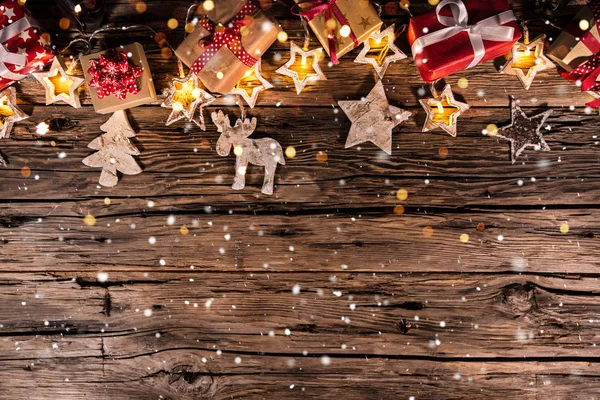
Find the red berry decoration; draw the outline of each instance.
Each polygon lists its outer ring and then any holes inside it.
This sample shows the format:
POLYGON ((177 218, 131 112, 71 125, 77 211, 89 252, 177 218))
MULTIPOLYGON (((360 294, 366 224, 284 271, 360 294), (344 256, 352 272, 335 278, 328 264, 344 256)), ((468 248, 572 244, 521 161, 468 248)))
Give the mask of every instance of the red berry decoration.
POLYGON ((119 100, 124 100, 128 94, 138 94, 137 80, 142 74, 142 68, 132 63, 128 58, 125 52, 111 49, 98 59, 94 60, 90 60, 90 67, 87 72, 91 77, 89 85, 97 90, 97 95, 99 99, 109 96, 114 94, 119 100))

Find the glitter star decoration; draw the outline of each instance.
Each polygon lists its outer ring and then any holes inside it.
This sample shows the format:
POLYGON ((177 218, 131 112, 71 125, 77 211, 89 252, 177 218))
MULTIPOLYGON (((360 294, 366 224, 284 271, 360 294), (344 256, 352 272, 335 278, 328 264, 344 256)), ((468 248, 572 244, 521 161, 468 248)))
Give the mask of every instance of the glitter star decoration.
POLYGON ((230 94, 239 95, 246 101, 250 108, 254 108, 258 95, 261 91, 269 89, 273 87, 271 83, 264 79, 261 72, 261 59, 259 59, 253 67, 247 71, 245 75, 230 93, 230 94))
POLYGON ((369 64, 373 66, 379 78, 383 77, 390 63, 403 59, 408 57, 393 43, 395 42, 394 23, 383 31, 371 34, 368 39, 364 43, 363 48, 354 61, 361 64, 369 64), (369 56, 369 53, 377 54, 369 56))
POLYGON ((56 56, 47 72, 35 72, 31 74, 43 85, 45 91, 46 105, 54 104, 61 101, 66 103, 75 108, 81 107, 78 89, 83 83, 85 79, 70 75, 65 72, 65 66, 59 56, 56 56))
POLYGON ((384 88, 382 82, 378 81, 365 99, 354 101, 339 101, 338 104, 352 123, 345 146, 347 148, 369 141, 381 148, 386 153, 391 155, 392 141, 392 129, 412 116, 410 112, 390 105, 386 97, 384 88))
POLYGON ((457 130, 457 118, 471 107, 467 104, 455 100, 454 95, 449 84, 447 84, 440 95, 433 94, 434 97, 419 100, 427 115, 422 131, 427 132, 438 128, 442 129, 452 136, 456 138, 457 130))
POLYGON ((166 91, 167 97, 161 105, 163 107, 172 109, 171 113, 166 123, 167 126, 184 118, 188 121, 196 123, 202 130, 206 130, 203 112, 203 108, 214 101, 215 97, 210 94, 199 86, 197 75, 193 73, 182 79, 177 78, 173 79, 168 90, 166 91), (199 118, 194 115, 199 107, 199 118))
POLYGON ((305 51, 298 46, 292 41, 290 49, 290 58, 288 62, 275 71, 278 73, 287 76, 293 79, 297 94, 300 94, 305 87, 309 82, 313 82, 321 80, 326 80, 326 78, 318 64, 322 54, 322 48, 317 48, 309 51, 305 51), (311 64, 307 64, 307 59, 311 57, 314 59, 311 64), (295 62, 298 55, 302 58, 300 62, 295 62), (311 68, 314 72, 310 72, 311 68))
POLYGON ((505 127, 499 129, 495 136, 510 142, 511 148, 511 157, 513 165, 526 147, 532 147, 539 150, 546 151, 550 151, 550 148, 544 139, 540 130, 546 120, 553 111, 549 110, 531 117, 525 115, 514 97, 510 95, 511 107, 511 124, 505 127))
POLYGON ((23 112, 20 108, 16 106, 16 91, 14 87, 9 87, 0 93, 0 138, 8 138, 12 130, 14 123, 29 118, 29 116, 23 112))
POLYGON ((511 51, 511 58, 500 72, 509 75, 514 75, 519 79, 526 90, 528 90, 533 82, 537 73, 538 72, 556 67, 544 54, 544 44, 546 36, 542 35, 537 38, 532 42, 528 42, 526 34, 524 43, 516 42, 511 51))

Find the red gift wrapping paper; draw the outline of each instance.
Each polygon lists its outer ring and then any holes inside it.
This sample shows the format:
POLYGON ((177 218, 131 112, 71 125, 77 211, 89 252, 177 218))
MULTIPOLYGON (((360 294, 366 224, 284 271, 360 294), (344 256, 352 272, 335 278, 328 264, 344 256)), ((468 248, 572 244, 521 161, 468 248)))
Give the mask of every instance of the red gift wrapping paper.
MULTIPOLYGON (((417 67, 423 79, 428 83, 467 69, 474 59, 474 50, 467 31, 463 31, 440 42, 424 47, 420 53, 413 55, 417 67)), ((510 10, 507 0, 490 0, 486 1, 474 0, 461 0, 468 12, 468 25, 473 25, 485 19, 510 10)), ((411 18, 407 34, 409 43, 412 45, 418 38, 447 27, 439 22, 435 9, 427 13, 411 18)), ((516 21, 511 21, 501 25, 514 28, 512 40, 504 41, 483 40, 485 54, 479 62, 480 63, 502 56, 509 53, 515 42, 521 38, 521 32, 516 21)), ((440 15, 451 17, 452 13, 449 6, 440 9, 440 15)))

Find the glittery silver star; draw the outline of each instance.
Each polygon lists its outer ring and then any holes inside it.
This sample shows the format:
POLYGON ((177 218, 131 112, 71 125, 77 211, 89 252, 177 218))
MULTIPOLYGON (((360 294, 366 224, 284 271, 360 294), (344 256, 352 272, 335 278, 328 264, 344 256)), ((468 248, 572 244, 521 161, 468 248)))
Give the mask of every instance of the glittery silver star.
POLYGON ((394 31, 395 24, 393 24, 383 31, 371 34, 368 39, 364 41, 363 48, 354 61, 354 62, 364 64, 371 64, 374 68, 380 78, 382 79, 390 63, 403 59, 408 57, 394 44, 395 39, 396 39, 394 31), (387 40, 386 46, 382 48, 380 52, 376 58, 367 56, 371 48, 370 41, 374 40, 379 42, 385 39, 387 40), (391 51, 392 55, 386 55, 391 51))
POLYGON ((184 118, 197 124, 202 130, 206 130, 203 112, 203 108, 214 101, 216 98, 203 89, 199 87, 197 75, 193 73, 182 79, 177 78, 173 79, 167 92, 167 98, 160 106, 173 109, 166 123, 167 126, 184 118), (199 107, 200 108, 199 119, 193 115, 199 107))
POLYGON ((511 107, 511 124, 505 127, 498 129, 496 136, 510 142, 511 148, 511 155, 512 163, 514 164, 519 155, 524 151, 526 147, 532 147, 538 150, 546 151, 550 151, 550 148, 544 139, 540 131, 541 127, 553 110, 549 110, 531 117, 527 117, 523 112, 514 97, 510 95, 511 107))
POLYGON ((300 94, 308 83, 320 80, 326 80, 326 78, 319 66, 319 60, 323 50, 320 47, 309 51, 304 51, 292 41, 290 49, 290 58, 288 62, 276 70, 277 73, 291 77, 293 80, 297 94, 300 94), (308 73, 301 79, 297 70, 291 69, 295 62, 297 54, 301 56, 304 64, 299 68, 305 68, 306 59, 312 56, 313 60, 311 66, 315 73, 308 73))
POLYGON ((240 83, 237 84, 235 88, 231 90, 229 94, 239 95, 246 101, 250 108, 254 108, 257 100, 258 95, 261 91, 269 89, 273 87, 273 85, 265 79, 263 77, 261 71, 261 59, 258 59, 254 66, 248 72, 248 77, 253 75, 261 84, 248 88, 240 87, 240 83), (251 89, 251 94, 249 94, 247 89, 251 89))
POLYGON ((352 123, 345 146, 347 148, 369 141, 376 145, 388 154, 391 154, 392 140, 392 129, 410 117, 411 113, 407 111, 390 105, 386 97, 384 88, 382 82, 378 81, 366 98, 358 101, 340 101, 337 103, 348 117, 352 123))

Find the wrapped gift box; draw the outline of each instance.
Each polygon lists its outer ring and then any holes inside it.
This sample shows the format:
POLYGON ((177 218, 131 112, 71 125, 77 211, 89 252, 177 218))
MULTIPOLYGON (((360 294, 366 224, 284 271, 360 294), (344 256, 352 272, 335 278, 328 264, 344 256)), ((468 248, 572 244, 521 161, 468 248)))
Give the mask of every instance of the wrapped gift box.
POLYGON ((206 17, 202 18, 193 30, 176 50, 176 54, 199 78, 209 91, 225 94, 231 91, 251 67, 275 41, 281 28, 278 22, 262 10, 252 1, 228 0, 220 0, 215 3, 215 7, 206 17), (224 32, 239 39, 228 45, 218 45, 216 36, 224 32), (238 54, 233 54, 232 47, 238 54))
POLYGON ((506 0, 489 0, 484 2, 477 0, 453 0, 451 3, 425 14, 411 18, 407 34, 411 45, 414 59, 420 74, 427 83, 464 70, 486 61, 499 57, 509 53, 515 42, 521 38, 521 32, 513 14, 506 0))
POLYGON ((132 44, 80 57, 80 61, 86 82, 90 91, 90 95, 95 111, 101 114, 112 113, 116 111, 154 102, 157 98, 148 62, 141 44, 137 43, 132 44), (97 89, 89 86, 93 78, 90 74, 91 60, 99 60, 101 56, 110 52, 126 53, 129 63, 141 68, 141 75, 134 81, 137 88, 137 93, 127 93, 123 99, 119 99, 116 95, 99 96, 97 89))
MULTIPOLYGON (((562 68, 568 72, 587 61, 596 54, 600 52, 600 35, 598 30, 597 23, 592 11, 589 7, 583 7, 577 14, 574 19, 561 33, 553 42, 546 54, 550 58, 562 68), (589 24, 589 29, 584 31, 580 27, 580 21, 587 20, 589 24)), ((595 1, 596 4, 600 3, 595 1)))
POLYGON ((0 12, 0 41, 7 53, 1 56, 0 67, 0 90, 26 77, 29 73, 41 69, 53 60, 54 56, 50 49, 43 44, 40 38, 41 30, 30 16, 24 7, 20 6, 17 0, 8 0, 1 3, 0 12))
POLYGON ((324 11, 319 13, 314 16, 315 12, 311 12, 316 6, 303 0, 295 0, 300 10, 299 14, 307 19, 309 25, 323 47, 334 61, 350 51, 366 40, 371 34, 379 31, 382 25, 382 22, 378 14, 368 0, 338 0, 329 5, 331 17, 336 23, 336 27, 332 31, 328 30, 327 25, 326 12, 324 11), (340 28, 346 24, 349 26, 356 39, 356 43, 351 36, 344 37, 340 35, 340 28), (334 35, 336 57, 332 57, 329 38, 330 33, 334 35), (343 18, 342 22, 338 17, 343 18))

